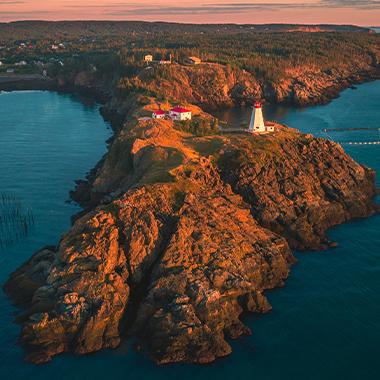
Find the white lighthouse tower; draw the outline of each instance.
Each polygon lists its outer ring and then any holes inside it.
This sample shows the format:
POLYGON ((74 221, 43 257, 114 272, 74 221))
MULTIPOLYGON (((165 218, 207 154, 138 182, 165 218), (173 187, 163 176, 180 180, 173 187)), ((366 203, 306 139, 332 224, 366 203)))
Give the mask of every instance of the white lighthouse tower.
POLYGON ((249 131, 252 133, 263 133, 267 132, 267 131, 264 120, 262 110, 262 103, 260 102, 255 102, 252 113, 249 127, 249 131))

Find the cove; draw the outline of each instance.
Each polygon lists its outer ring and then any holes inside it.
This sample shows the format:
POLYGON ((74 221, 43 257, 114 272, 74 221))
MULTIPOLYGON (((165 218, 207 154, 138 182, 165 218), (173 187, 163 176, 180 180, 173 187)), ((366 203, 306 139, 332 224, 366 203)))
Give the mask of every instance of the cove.
MULTIPOLYGON (((15 343, 19 328, 12 324, 12 308, 6 299, 2 302, 0 361, 0 374, 5 378, 28 379, 123 379, 127 378, 138 379, 206 379, 212 377, 223 379, 340 379, 377 378, 378 343, 380 336, 378 317, 380 309, 379 289, 380 285, 379 244, 379 216, 343 225, 330 232, 330 237, 340 243, 339 249, 324 252, 302 253, 297 254, 299 262, 293 269, 285 288, 272 291, 269 296, 274 312, 264 316, 246 316, 246 322, 252 329, 255 335, 235 341, 233 355, 208 366, 175 365, 158 367, 131 347, 129 342, 117 349, 82 357, 61 355, 45 366, 36 366, 22 362, 22 351, 15 343)), ((340 98, 325 106, 304 109, 284 108, 267 108, 267 118, 274 118, 286 124, 317 135, 322 134, 323 128, 336 128, 366 122, 376 126, 379 119, 380 85, 375 82, 344 92, 340 98), (352 112, 354 104, 357 111, 352 112)), ((2 254, 2 276, 6 277, 15 268, 29 257, 33 251, 26 247, 13 248, 2 254)), ((347 151, 356 159, 379 171, 379 146, 347 146, 347 151)), ((40 232, 50 234, 43 237, 38 233, 38 248, 47 244, 55 244, 60 234, 68 229, 70 212, 75 213, 78 209, 73 205, 67 205, 74 208, 67 214, 66 224, 56 230, 58 236, 53 236, 50 227, 55 221, 47 224, 40 232)), ((375 131, 337 132, 329 137, 341 141, 356 138, 366 140, 379 138, 375 131)), ((64 203, 75 179, 84 176, 76 174, 68 180, 69 184, 58 204, 64 203)), ((84 172, 93 166, 103 152, 99 152, 98 156, 84 168, 84 172)), ((246 110, 233 110, 237 122, 246 110)), ((65 151, 64 160, 68 159, 69 154, 65 151)), ((28 192, 32 192, 33 186, 28 186, 28 192)), ((42 138, 38 132, 34 139, 42 138)), ((9 139, 8 144, 12 145, 13 140, 9 139)), ((65 113, 65 107, 59 111, 65 113)), ((48 185, 42 182, 41 187, 48 185)))

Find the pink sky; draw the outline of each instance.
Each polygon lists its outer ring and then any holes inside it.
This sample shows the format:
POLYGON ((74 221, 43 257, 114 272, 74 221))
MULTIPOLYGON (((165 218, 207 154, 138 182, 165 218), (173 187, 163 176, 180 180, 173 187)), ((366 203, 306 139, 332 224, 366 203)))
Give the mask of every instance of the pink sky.
POLYGON ((341 24, 374 25, 380 24, 380 0, 239 0, 203 0, 183 1, 165 0, 161 1, 153 0, 51 0, 0 0, 0 21, 6 21, 32 19, 57 20, 74 20, 87 19, 167 21, 204 23, 329 23, 341 24))

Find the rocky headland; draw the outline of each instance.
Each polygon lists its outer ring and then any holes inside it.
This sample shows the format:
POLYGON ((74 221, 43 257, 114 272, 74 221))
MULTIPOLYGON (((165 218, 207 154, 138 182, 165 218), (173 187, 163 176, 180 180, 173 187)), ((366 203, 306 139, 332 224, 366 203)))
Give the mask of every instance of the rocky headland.
POLYGON ((163 68, 159 67, 140 71, 133 78, 120 78, 119 87, 135 91, 147 91, 159 98, 164 96, 166 99, 196 104, 207 110, 211 110, 226 106, 250 104, 257 99, 265 99, 268 103, 302 106, 324 104, 339 96, 341 91, 354 85, 380 78, 380 50, 374 50, 368 56, 342 63, 339 67, 324 69, 316 65, 300 65, 289 68, 277 79, 262 79, 245 70, 230 66, 213 63, 204 64, 196 67, 173 64, 163 68))
MULTIPOLYGON (((232 353, 228 341, 251 332, 239 319, 244 312, 264 313, 272 309, 265 296, 265 291, 283 285, 295 260, 291 249, 323 249, 332 245, 325 233, 330 227, 354 218, 365 217, 379 211, 373 200, 377 192, 374 172, 351 159, 338 144, 311 136, 280 125, 272 135, 227 134, 213 129, 199 135, 189 132, 185 126, 169 120, 146 120, 142 118, 158 106, 153 97, 148 103, 139 96, 131 96, 127 102, 114 97, 102 112, 115 120, 126 119, 114 125, 115 133, 107 154, 93 171, 87 181, 81 182, 73 195, 86 209, 56 247, 47 247, 34 254, 30 260, 13 273, 3 288, 24 311, 16 320, 22 325, 20 341, 27 348, 29 360, 35 363, 45 363, 55 355, 65 352, 84 354, 118 346, 127 337, 138 339, 140 347, 158 363, 184 362, 207 363, 232 353), (123 114, 115 117, 116 109, 123 114)), ((211 117, 196 106, 190 105, 195 119, 209 125, 211 117)), ((161 102, 163 108, 171 106, 161 102)))

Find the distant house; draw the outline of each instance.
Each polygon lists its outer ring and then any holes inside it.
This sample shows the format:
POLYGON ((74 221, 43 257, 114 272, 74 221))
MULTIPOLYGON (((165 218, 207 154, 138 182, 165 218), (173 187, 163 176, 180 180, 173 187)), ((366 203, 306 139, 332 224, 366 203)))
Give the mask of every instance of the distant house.
POLYGON ((155 119, 162 119, 166 116, 166 112, 160 109, 159 110, 155 110, 152 114, 152 118, 155 119))
POLYGON ((58 50, 59 48, 59 46, 55 44, 54 43, 51 47, 52 50, 58 50))
POLYGON ((153 56, 151 55, 145 55, 144 57, 144 61, 148 63, 153 61, 153 56))
POLYGON ((26 66, 27 64, 27 62, 25 61, 21 61, 16 63, 15 62, 15 66, 26 66))
POLYGON ((200 58, 193 56, 190 57, 189 56, 187 60, 189 64, 196 65, 201 64, 202 62, 200 58))
POLYGON ((11 74, 15 72, 15 69, 11 68, 8 68, 6 72, 6 73, 11 74))
POLYGON ((192 112, 190 110, 180 107, 176 107, 172 109, 171 109, 169 113, 169 115, 173 120, 180 121, 191 120, 192 116, 192 112))
POLYGON ((3 66, 3 63, 4 62, 0 61, 0 66, 3 66))

